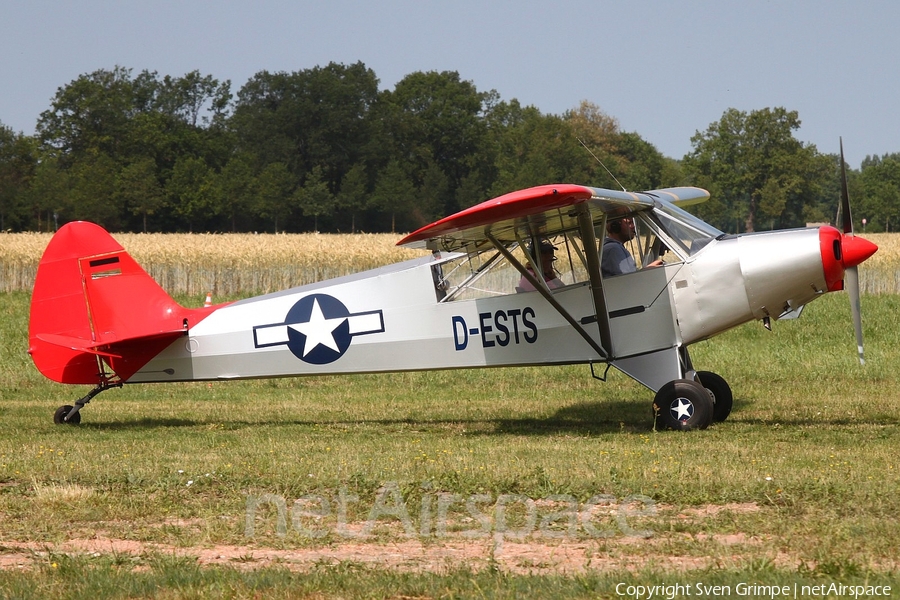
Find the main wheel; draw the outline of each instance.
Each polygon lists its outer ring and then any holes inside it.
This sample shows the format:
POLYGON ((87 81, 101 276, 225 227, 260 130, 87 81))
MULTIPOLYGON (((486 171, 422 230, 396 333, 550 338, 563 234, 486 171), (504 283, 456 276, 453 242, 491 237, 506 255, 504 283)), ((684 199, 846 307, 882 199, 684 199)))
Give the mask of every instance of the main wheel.
POLYGON ((714 400, 713 413, 713 422, 720 422, 725 421, 732 409, 733 405, 733 394, 731 389, 726 380, 714 372, 704 371, 700 371, 696 373, 700 382, 712 395, 714 400))
POLYGON ((700 384, 694 381, 683 379, 668 382, 657 392, 653 404, 656 428, 660 430, 667 429, 686 431, 696 429, 705 429, 711 424, 713 413, 713 400, 709 392, 700 384))
POLYGON ((70 424, 75 425, 79 424, 81 420, 81 416, 80 412, 76 413, 70 420, 66 421, 65 418, 74 407, 70 405, 65 405, 58 408, 54 414, 54 424, 70 424))

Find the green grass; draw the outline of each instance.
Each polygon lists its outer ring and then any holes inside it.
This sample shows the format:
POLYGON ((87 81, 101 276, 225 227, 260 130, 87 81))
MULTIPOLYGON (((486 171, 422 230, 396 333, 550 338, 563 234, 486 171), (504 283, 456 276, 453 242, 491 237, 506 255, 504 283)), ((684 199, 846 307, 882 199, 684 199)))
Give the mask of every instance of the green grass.
MULTIPOLYGON (((246 571, 235 568, 203 569, 188 560, 156 555, 142 558, 137 565, 142 568, 135 573, 136 562, 108 556, 92 559, 50 555, 32 577, 9 577, 5 592, 10 598, 50 597, 64 599, 115 597, 132 598, 321 598, 584 598, 588 599, 630 597, 629 586, 678 585, 688 588, 691 597, 707 597, 698 592, 716 586, 730 586, 729 596, 755 598, 772 596, 742 592, 750 585, 783 586, 829 586, 836 577, 811 573, 795 576, 786 575, 764 562, 747 569, 726 573, 710 570, 687 577, 672 577, 650 570, 620 573, 593 572, 573 577, 554 575, 512 575, 490 570, 458 570, 445 574, 374 571, 349 563, 333 566, 318 566, 301 575, 282 568, 246 571)), ((892 578, 871 574, 866 578, 845 575, 843 579, 857 581, 852 585, 891 586, 892 578)), ((660 590, 655 597, 666 598, 665 591, 660 590)), ((678 597, 689 597, 682 591, 678 597)))
POLYGON ((46 382, 27 357, 27 293, 0 294, 0 557, 11 557, 0 569, 0 597, 482 597, 616 597, 616 583, 651 585, 677 581, 727 585, 838 582, 900 585, 897 557, 900 552, 900 397, 896 367, 900 361, 900 297, 863 297, 867 365, 857 365, 846 294, 831 294, 811 304, 798 321, 774 323, 772 333, 753 323, 691 348, 695 367, 720 373, 733 387, 736 405, 729 420, 701 432, 653 432, 650 411, 652 393, 612 370, 606 384, 593 380, 585 366, 455 371, 238 382, 128 386, 101 394, 83 410, 81 426, 54 426, 52 412, 88 390, 46 382), (463 545, 484 550, 475 561, 452 561, 440 569, 378 568, 352 557, 298 568, 289 551, 338 551, 349 545, 363 545, 368 555, 387 553, 411 539, 439 555, 463 545), (280 530, 275 502, 261 503, 247 536, 247 499, 284 499, 287 519, 280 530), (592 514, 589 527, 559 511, 570 505, 581 514, 592 500, 620 511, 592 514), (579 552, 574 573, 555 568, 555 548, 579 552), (224 561, 197 561, 201 551, 238 549, 224 561), (375 510, 369 538, 348 537, 346 530, 358 533, 375 510), (508 558, 526 545, 544 550, 540 556, 508 558), (472 498, 477 512, 486 522, 473 517, 465 504, 472 498), (447 504, 439 532, 438 503, 447 504), (625 498, 642 498, 626 513, 625 498), (648 538, 628 536, 635 529, 651 533, 648 538), (278 557, 273 563, 259 560, 267 551, 278 557), (511 532, 497 531, 501 515, 511 532), (338 514, 342 496, 347 515, 338 514))

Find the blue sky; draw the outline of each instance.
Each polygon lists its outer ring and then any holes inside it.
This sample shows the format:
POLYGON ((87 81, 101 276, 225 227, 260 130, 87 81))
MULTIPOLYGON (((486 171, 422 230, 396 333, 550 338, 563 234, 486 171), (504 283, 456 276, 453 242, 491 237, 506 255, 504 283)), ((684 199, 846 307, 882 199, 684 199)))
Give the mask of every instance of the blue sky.
POLYGON ((294 71, 334 62, 349 64, 361 61, 378 75, 382 88, 392 88, 404 76, 415 71, 454 70, 482 91, 495 89, 503 100, 515 99, 558 115, 587 99, 618 120, 623 131, 635 131, 669 157, 680 158, 691 149, 690 137, 719 119, 728 107, 746 111, 779 106, 798 111, 802 124, 795 137, 825 152, 836 152, 842 135, 848 164, 857 169, 865 156, 900 152, 900 78, 896 64, 900 53, 900 3, 889 0, 682 0, 431 1, 427 0, 385 0, 362 2, 344 0, 164 1, 100 0, 44 1, 3 0, 0 4, 0 123, 30 135, 41 112, 48 109, 57 89, 85 73, 121 65, 137 73, 144 69, 178 77, 194 69, 232 83, 234 93, 257 71, 294 71))

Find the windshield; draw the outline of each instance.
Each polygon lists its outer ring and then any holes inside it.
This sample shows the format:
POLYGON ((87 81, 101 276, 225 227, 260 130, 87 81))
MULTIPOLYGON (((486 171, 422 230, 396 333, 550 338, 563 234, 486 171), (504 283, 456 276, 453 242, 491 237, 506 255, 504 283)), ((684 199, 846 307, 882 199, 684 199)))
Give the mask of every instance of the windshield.
POLYGON ((654 210, 664 231, 690 255, 695 254, 712 240, 724 233, 695 216, 674 205, 667 203, 658 203, 654 210))

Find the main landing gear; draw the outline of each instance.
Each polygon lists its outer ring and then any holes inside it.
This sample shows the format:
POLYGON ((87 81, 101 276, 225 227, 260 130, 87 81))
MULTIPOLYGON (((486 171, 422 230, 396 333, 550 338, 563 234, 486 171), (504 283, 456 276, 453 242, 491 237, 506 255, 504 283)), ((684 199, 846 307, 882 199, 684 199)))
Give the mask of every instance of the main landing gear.
POLYGON ((696 372, 696 379, 678 379, 665 384, 656 394, 653 404, 655 419, 655 426, 657 430, 669 429, 686 431, 697 429, 706 429, 711 423, 724 421, 730 413, 733 405, 733 394, 726 381, 716 373, 705 371, 696 372))
POLYGON ((74 406, 70 405, 65 405, 58 408, 54 414, 54 424, 65 424, 78 425, 81 421, 80 410, 97 395, 104 390, 115 387, 122 387, 123 383, 121 381, 115 382, 103 381, 82 398, 75 402, 74 406))

